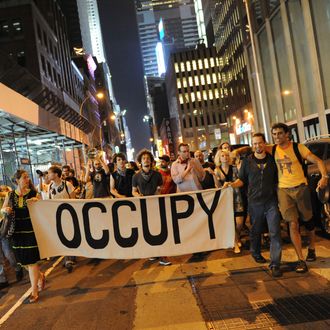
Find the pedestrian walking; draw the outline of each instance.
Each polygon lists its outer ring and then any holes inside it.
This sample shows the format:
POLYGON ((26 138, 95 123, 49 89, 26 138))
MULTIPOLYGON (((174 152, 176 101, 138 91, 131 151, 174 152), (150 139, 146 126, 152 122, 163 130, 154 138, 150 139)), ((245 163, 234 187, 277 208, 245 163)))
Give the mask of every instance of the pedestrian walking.
POLYGON ((321 174, 321 178, 318 183, 317 189, 322 189, 326 187, 328 183, 328 176, 326 168, 322 160, 315 155, 305 146, 291 141, 289 127, 283 123, 277 123, 272 126, 271 132, 276 145, 269 145, 267 151, 271 153, 274 157, 277 165, 278 173, 278 198, 281 215, 289 224, 290 235, 298 260, 297 265, 295 269, 297 273, 307 272, 308 268, 305 261, 316 261, 315 244, 315 224, 313 218, 311 199, 309 187, 307 181, 306 174, 304 171, 304 161, 306 160, 311 163, 316 164, 321 174), (299 229, 299 220, 300 218, 307 231, 309 239, 309 243, 307 257, 303 258, 301 237, 299 229))
POLYGON ((30 189, 30 179, 28 173, 23 170, 17 170, 14 176, 13 180, 16 186, 16 190, 8 194, 5 200, 1 211, 7 214, 14 214, 15 220, 15 231, 12 238, 13 242, 13 250, 14 250, 17 262, 28 269, 32 292, 28 300, 31 304, 37 302, 39 298, 39 291, 43 290, 45 285, 45 277, 43 273, 41 273, 38 263, 40 261, 40 257, 38 248, 30 217, 29 211, 27 207, 27 201, 30 200, 38 201, 36 189, 30 189))
POLYGON ((274 158, 266 152, 266 144, 264 134, 260 133, 254 133, 252 141, 254 153, 243 159, 241 167, 239 171, 238 178, 234 181, 225 181, 223 188, 230 186, 235 189, 244 185, 248 187, 247 193, 248 197, 249 213, 251 218, 250 243, 250 249, 252 256, 257 263, 267 263, 266 259, 261 254, 261 236, 266 223, 268 224, 270 240, 270 257, 271 261, 269 266, 273 277, 278 277, 282 275, 280 268, 281 256, 282 249, 281 245, 280 214, 278 209, 277 192, 277 168, 274 158))
POLYGON ((205 172, 202 166, 198 160, 190 157, 189 145, 184 143, 180 143, 178 147, 178 153, 179 155, 176 161, 172 164, 171 169, 171 175, 173 180, 177 186, 177 192, 187 192, 199 190, 203 189, 201 182, 205 179, 205 172))

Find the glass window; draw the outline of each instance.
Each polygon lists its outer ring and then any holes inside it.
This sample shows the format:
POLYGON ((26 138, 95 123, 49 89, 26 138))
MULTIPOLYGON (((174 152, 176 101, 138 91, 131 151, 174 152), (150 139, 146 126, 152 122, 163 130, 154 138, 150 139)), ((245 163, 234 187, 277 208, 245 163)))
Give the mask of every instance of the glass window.
POLYGON ((289 15, 289 22, 291 30, 293 46, 296 60, 297 72, 299 82, 301 98, 302 99, 303 115, 305 116, 316 113, 318 105, 316 101, 315 90, 313 83, 313 72, 311 66, 311 60, 307 44, 306 31, 303 18, 301 4, 300 0, 291 0, 287 3, 289 15))
POLYGON ((200 78, 201 84, 204 85, 205 85, 205 80, 204 75, 201 75, 200 78))
POLYGON ((182 80, 183 82, 183 86, 184 88, 187 87, 187 81, 185 77, 184 76, 182 80))
POLYGON ((205 58, 204 61, 204 65, 206 69, 209 68, 209 64, 207 58, 205 58))
POLYGON ((325 99, 325 108, 328 109, 330 108, 330 85, 328 81, 330 74, 330 64, 329 62, 330 46, 329 38, 330 34, 330 0, 320 0, 316 1, 311 1, 312 15, 314 21, 315 33, 318 51, 323 88, 325 99))
POLYGON ((177 88, 180 89, 181 87, 181 83, 180 79, 177 79, 177 88))
POLYGON ((22 28, 22 24, 20 20, 14 20, 12 23, 14 34, 17 35, 22 34, 23 30, 22 28))
POLYGON ((193 85, 193 78, 191 76, 188 78, 189 84, 189 86, 192 87, 193 85))
POLYGON ((199 70, 202 70, 203 68, 203 63, 201 59, 199 59, 198 62, 198 66, 199 70))
POLYGON ((185 71, 185 67, 183 62, 180 63, 180 68, 183 73, 185 71))
POLYGON ((281 14, 282 13, 278 12, 271 22, 275 51, 278 72, 279 74, 280 85, 282 101, 284 112, 285 121, 290 121, 296 118, 296 108, 292 91, 292 84, 289 67, 287 51, 284 36, 283 26, 281 14))
POLYGON ((262 69, 265 86, 266 93, 270 119, 272 123, 278 122, 277 105, 275 91, 275 87, 273 74, 272 70, 270 54, 268 44, 267 31, 264 29, 259 36, 259 41, 260 49, 262 64, 262 69))
POLYGON ((191 64, 188 60, 186 63, 186 65, 187 71, 191 71, 191 64))
POLYGON ((9 25, 7 21, 0 21, 0 37, 4 37, 9 36, 9 25))
POLYGON ((195 83, 196 84, 194 85, 199 86, 198 76, 196 76, 194 77, 195 83))
POLYGON ((173 64, 175 65, 175 72, 178 73, 179 72, 179 68, 178 63, 173 64))

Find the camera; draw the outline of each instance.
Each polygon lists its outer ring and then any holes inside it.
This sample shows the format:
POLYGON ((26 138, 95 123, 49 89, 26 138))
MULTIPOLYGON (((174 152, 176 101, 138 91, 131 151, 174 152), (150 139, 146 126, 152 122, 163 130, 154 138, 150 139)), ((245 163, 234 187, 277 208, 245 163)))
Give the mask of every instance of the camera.
POLYGON ((42 171, 40 170, 36 170, 36 173, 41 177, 44 175, 42 171))

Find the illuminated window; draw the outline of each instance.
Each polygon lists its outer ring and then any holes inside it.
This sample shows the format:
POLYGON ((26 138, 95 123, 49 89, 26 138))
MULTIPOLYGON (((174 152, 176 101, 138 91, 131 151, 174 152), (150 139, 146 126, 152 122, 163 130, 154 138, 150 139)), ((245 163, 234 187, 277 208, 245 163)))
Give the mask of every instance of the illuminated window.
POLYGON ((180 65, 181 72, 184 72, 185 71, 185 67, 183 62, 181 62, 180 65))
POLYGON ((197 91, 196 93, 196 97, 198 101, 201 101, 201 95, 200 91, 197 91))
POLYGON ((211 78, 210 74, 207 74, 206 79, 207 77, 207 84, 211 84, 211 78))
POLYGON ((187 87, 187 81, 185 77, 183 77, 183 86, 184 88, 187 87))
POLYGON ((180 79, 177 79, 177 88, 180 89, 181 87, 181 83, 180 79))
POLYGON ((204 75, 201 75, 200 77, 201 85, 205 85, 205 79, 204 75))
POLYGON ((209 99, 212 100, 213 98, 213 91, 211 90, 209 90, 209 99))
POLYGON ((193 85, 193 78, 191 76, 188 78, 189 84, 189 86, 192 87, 193 85))
POLYGON ((195 102, 195 94, 193 91, 191 94, 190 92, 191 101, 194 102, 195 102))
POLYGON ((196 84, 194 85, 199 86, 199 83, 198 76, 196 76, 194 77, 195 83, 196 84))
POLYGON ((179 68, 178 63, 175 63, 175 72, 178 73, 179 72, 179 68))
POLYGON ((186 65, 187 71, 191 71, 191 64, 188 60, 186 63, 186 65))
POLYGON ((214 90, 214 95, 217 100, 219 97, 219 90, 217 89, 214 90))
POLYGON ((209 64, 207 58, 204 59, 204 64, 205 68, 209 68, 209 64))
POLYGON ((201 59, 199 59, 198 62, 198 66, 199 70, 202 70, 203 68, 203 63, 201 59))
POLYGON ((208 100, 208 96, 206 91, 204 89, 203 94, 203 100, 208 100))
POLYGON ((215 65, 214 58, 210 58, 210 63, 211 67, 214 67, 215 65))
POLYGON ((179 98, 180 104, 183 104, 184 102, 183 97, 180 93, 179 98))
POLYGON ((212 75, 212 77, 213 83, 216 84, 217 82, 217 76, 214 72, 212 75))
POLYGON ((192 64, 193 70, 197 70, 197 67, 195 59, 194 61, 193 59, 192 64))

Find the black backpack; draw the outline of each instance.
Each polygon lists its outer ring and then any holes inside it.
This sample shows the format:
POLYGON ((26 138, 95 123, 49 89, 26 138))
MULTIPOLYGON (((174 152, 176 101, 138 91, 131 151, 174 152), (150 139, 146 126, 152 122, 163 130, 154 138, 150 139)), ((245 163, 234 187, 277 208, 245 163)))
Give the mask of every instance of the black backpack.
MULTIPOLYGON (((299 151, 298 144, 299 146, 299 144, 295 142, 292 142, 293 146, 293 148, 295 155, 302 167, 305 176, 307 179, 307 175, 308 171, 307 165, 305 161, 302 157, 299 151)), ((277 146, 275 143, 272 148, 272 155, 275 159, 275 154, 277 146)))

